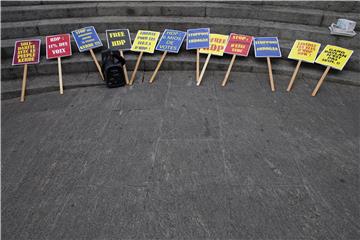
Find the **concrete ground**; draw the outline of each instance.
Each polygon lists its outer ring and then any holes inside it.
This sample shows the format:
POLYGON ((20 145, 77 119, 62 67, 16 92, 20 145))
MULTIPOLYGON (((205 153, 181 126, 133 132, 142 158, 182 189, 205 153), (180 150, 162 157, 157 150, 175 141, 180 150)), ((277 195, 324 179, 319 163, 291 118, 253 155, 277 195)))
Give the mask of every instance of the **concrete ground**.
MULTIPOLYGON (((271 93, 267 74, 231 73, 227 87, 219 86, 225 72, 207 72, 200 87, 195 87, 194 72, 160 72, 154 84, 147 84, 150 74, 141 72, 133 87, 109 89, 103 86, 67 89, 63 97, 56 92, 29 95, 22 105, 18 98, 2 100, 2 239, 52 239, 240 239, 360 239, 359 199, 359 87, 325 82, 316 97, 309 96, 321 74, 311 79, 297 79, 291 94, 285 91, 289 77, 275 75, 277 92, 271 93)), ((97 80, 97 73, 88 76, 97 80)))

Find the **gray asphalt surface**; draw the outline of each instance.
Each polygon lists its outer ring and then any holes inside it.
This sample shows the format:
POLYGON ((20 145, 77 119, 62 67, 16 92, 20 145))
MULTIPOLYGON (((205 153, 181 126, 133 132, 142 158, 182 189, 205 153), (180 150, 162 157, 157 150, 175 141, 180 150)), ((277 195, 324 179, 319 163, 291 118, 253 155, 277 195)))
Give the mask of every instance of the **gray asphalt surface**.
POLYGON ((227 87, 220 87, 225 72, 206 72, 201 86, 196 88, 193 71, 166 72, 160 71, 154 85, 147 84, 151 73, 140 73, 133 87, 111 89, 101 86, 66 90, 63 96, 53 92, 30 95, 22 105, 17 99, 2 100, 2 239, 10 239, 225 239, 360 239, 359 203, 359 87, 325 82, 316 97, 309 96, 322 73, 312 79, 297 79, 291 94, 285 91, 290 77, 274 75, 277 92, 270 92, 267 74, 231 73, 227 87))

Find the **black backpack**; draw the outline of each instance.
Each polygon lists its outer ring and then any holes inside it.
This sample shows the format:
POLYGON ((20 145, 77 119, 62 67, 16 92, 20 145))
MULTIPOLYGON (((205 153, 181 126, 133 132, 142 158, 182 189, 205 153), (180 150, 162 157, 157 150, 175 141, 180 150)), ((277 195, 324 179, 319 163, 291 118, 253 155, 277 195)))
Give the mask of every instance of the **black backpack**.
POLYGON ((102 52, 102 70, 106 84, 109 88, 120 87, 126 85, 125 75, 124 74, 123 70, 123 66, 125 63, 125 59, 121 56, 119 51, 111 50, 112 49, 108 49, 103 51, 102 52))

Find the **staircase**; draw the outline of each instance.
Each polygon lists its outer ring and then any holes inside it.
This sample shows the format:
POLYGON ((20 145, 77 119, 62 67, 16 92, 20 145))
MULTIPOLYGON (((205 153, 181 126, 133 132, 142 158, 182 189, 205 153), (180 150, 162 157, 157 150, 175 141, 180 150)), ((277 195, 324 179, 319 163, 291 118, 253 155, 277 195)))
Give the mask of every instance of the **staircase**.
MULTIPOLYGON (((216 2, 67 2, 33 1, 25 2, 1 1, 2 22, 1 31, 2 36, 1 47, 2 92, 14 91, 14 80, 19 81, 22 76, 22 66, 11 66, 15 40, 37 38, 42 39, 40 64, 29 66, 28 78, 57 74, 57 60, 46 60, 45 53, 45 36, 64 33, 69 33, 73 30, 86 26, 94 26, 99 34, 106 49, 105 29, 129 28, 133 39, 138 29, 162 31, 167 28, 176 29, 185 31, 189 28, 210 27, 211 33, 228 34, 232 32, 256 36, 277 36, 280 42, 283 58, 272 60, 274 74, 291 75, 297 62, 286 58, 295 39, 302 39, 322 43, 321 51, 327 43, 355 50, 354 53, 342 72, 332 69, 326 80, 349 84, 360 85, 359 73, 360 69, 359 59, 360 39, 359 34, 351 38, 330 35, 328 26, 339 18, 345 18, 353 20, 359 23, 355 31, 360 31, 360 2, 230 2, 224 3, 216 2)), ((62 59, 64 79, 67 74, 71 74, 98 71, 89 53, 79 53, 74 41, 72 40, 73 57, 62 59)), ((168 54, 160 70, 195 70, 196 51, 186 51, 184 43, 179 54, 168 54)), ((248 58, 238 57, 231 71, 262 73, 267 73, 267 65, 265 59, 255 59, 252 48, 248 58)), ((316 64, 303 64, 298 75, 314 80, 318 80, 325 68, 316 64)), ((139 70, 153 71, 162 53, 156 51, 154 55, 144 54, 139 70)), ((231 56, 225 54, 224 57, 212 57, 208 66, 208 70, 218 70, 225 71, 229 64, 231 56)), ((133 69, 138 54, 128 51, 125 55, 129 71, 133 69)), ((101 49, 97 48, 95 52, 99 60, 101 49)), ((200 61, 205 62, 205 55, 200 61)))

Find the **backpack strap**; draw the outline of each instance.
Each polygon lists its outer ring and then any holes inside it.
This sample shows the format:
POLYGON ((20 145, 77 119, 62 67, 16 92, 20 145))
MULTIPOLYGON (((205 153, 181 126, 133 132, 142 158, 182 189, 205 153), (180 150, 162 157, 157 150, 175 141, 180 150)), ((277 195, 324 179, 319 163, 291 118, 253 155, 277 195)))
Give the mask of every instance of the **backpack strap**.
POLYGON ((122 65, 125 65, 126 62, 124 58, 121 56, 119 51, 112 51, 112 55, 118 62, 119 63, 122 65))

